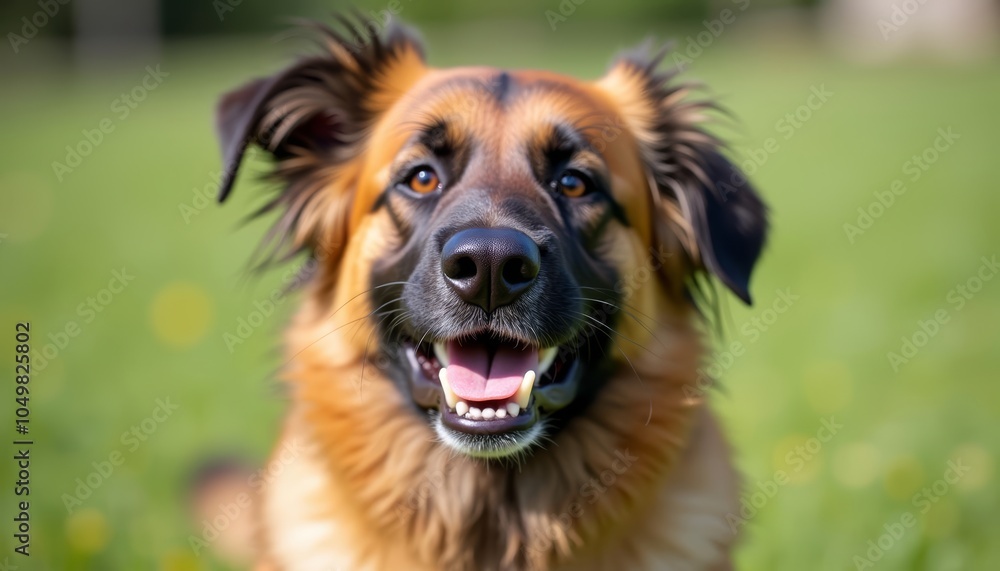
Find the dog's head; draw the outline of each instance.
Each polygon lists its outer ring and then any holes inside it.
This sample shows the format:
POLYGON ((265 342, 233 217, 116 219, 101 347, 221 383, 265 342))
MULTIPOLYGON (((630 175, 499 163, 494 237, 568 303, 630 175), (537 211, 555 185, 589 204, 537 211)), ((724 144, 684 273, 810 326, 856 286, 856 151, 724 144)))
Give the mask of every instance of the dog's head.
POLYGON ((712 105, 687 99, 688 89, 655 70, 660 56, 638 53, 619 58, 604 77, 591 83, 547 72, 479 68, 433 69, 426 66, 418 43, 399 27, 379 39, 320 28, 325 51, 226 95, 220 105, 218 123, 227 170, 220 197, 226 198, 247 145, 257 144, 272 154, 285 188, 270 206, 283 208, 275 236, 311 253, 318 262, 310 294, 313 339, 299 339, 297 350, 335 331, 339 341, 325 354, 332 364, 352 363, 385 373, 376 382, 392 382, 449 446, 473 456, 502 457, 520 452, 585 412, 608 378, 638 351, 649 350, 659 319, 691 319, 702 275, 712 274, 747 303, 749 278, 766 236, 765 208, 742 174, 720 154, 718 141, 699 126, 712 105))

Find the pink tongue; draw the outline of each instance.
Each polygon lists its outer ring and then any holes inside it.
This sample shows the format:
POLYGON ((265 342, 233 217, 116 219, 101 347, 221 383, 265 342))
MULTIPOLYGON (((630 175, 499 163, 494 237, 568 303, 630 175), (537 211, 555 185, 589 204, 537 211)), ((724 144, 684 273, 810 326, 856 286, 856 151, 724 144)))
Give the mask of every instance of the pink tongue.
POLYGON ((491 362, 485 346, 477 344, 463 346, 454 341, 449 341, 447 347, 449 364, 447 368, 447 378, 452 389, 461 400, 474 402, 507 399, 516 393, 526 372, 530 370, 537 370, 539 361, 537 348, 522 349, 509 346, 502 346, 498 349, 491 362))

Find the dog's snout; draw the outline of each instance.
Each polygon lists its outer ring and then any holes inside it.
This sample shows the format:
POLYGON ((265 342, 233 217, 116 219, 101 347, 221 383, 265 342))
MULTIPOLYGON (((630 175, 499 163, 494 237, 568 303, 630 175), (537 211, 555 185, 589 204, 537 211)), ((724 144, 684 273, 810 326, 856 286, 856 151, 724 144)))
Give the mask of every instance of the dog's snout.
POLYGON ((539 248, 531 238, 522 232, 508 228, 475 228, 459 231, 444 244, 441 255, 441 268, 446 282, 464 301, 478 306, 489 313, 499 307, 512 303, 533 284, 540 270, 540 257, 539 248))

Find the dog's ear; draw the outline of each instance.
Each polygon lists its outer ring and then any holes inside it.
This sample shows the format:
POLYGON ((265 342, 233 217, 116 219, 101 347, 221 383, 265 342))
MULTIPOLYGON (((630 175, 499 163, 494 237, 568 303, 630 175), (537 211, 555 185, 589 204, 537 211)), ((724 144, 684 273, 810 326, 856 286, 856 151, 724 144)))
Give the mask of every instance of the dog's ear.
POLYGON ((322 222, 344 225, 350 203, 353 180, 341 171, 361 150, 370 127, 379 116, 390 107, 425 70, 422 46, 407 28, 393 25, 380 37, 370 37, 368 27, 344 17, 338 19, 347 33, 314 23, 303 24, 317 33, 322 50, 320 54, 308 56, 270 77, 255 80, 223 96, 217 106, 216 127, 221 146, 224 168, 218 198, 221 203, 229 196, 245 153, 250 146, 256 145, 268 152, 276 161, 275 176, 285 183, 284 191, 263 208, 261 212, 284 206, 286 212, 268 237, 280 241, 290 240, 294 249, 322 247, 327 255, 342 242, 334 236, 333 243, 320 242, 320 236, 331 232, 322 222))
POLYGON ((766 207, 743 173, 721 154, 722 142, 701 127, 715 106, 711 102, 687 100, 691 85, 672 85, 673 73, 657 71, 666 51, 651 53, 647 46, 618 58, 609 71, 598 83, 616 102, 626 124, 639 145, 653 197, 654 211, 653 230, 655 239, 661 242, 679 243, 694 267, 712 273, 747 304, 751 303, 749 284, 751 274, 764 245, 768 228, 766 207))

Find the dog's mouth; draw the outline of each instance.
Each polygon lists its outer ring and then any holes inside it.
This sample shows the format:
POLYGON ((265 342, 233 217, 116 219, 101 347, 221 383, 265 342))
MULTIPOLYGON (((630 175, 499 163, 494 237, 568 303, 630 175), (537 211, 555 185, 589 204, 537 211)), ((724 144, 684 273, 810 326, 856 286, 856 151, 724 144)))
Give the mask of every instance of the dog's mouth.
POLYGON ((576 396, 580 378, 580 359, 570 345, 543 347, 489 333, 482 333, 462 338, 420 343, 405 341, 403 347, 411 369, 411 392, 416 405, 440 413, 440 422, 444 428, 478 442, 485 455, 507 455, 495 446, 489 446, 492 437, 508 436, 503 441, 512 445, 521 441, 546 417, 570 404, 576 396))

